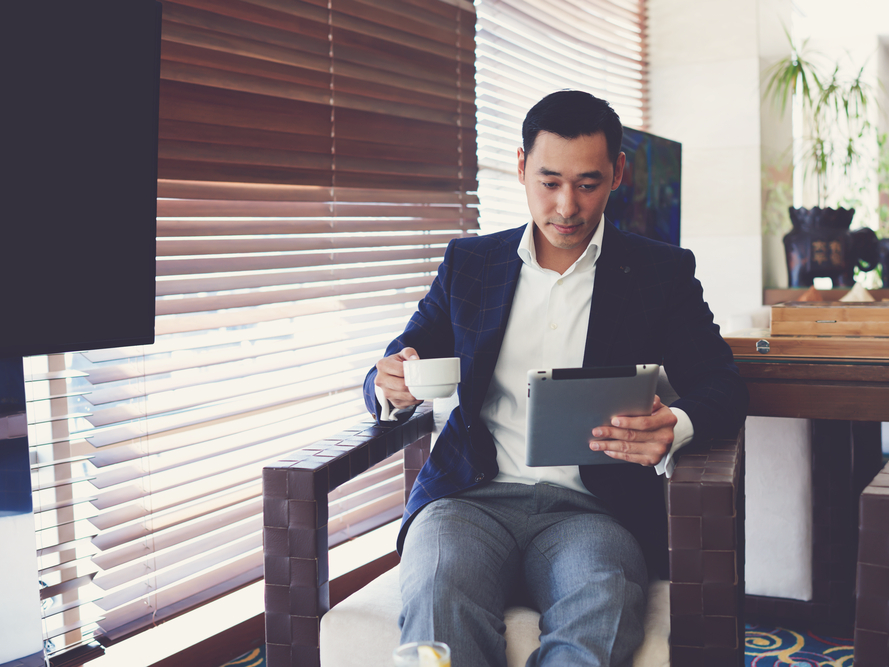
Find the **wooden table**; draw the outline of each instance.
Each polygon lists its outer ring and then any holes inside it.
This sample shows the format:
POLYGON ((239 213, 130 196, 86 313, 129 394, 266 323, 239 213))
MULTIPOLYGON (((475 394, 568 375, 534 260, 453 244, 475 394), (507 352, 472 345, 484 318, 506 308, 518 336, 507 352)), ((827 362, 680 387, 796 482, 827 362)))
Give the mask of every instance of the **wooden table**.
POLYGON ((812 418, 813 532, 813 601, 801 601, 747 595, 746 612, 749 619, 780 624, 803 624, 812 629, 839 634, 851 633, 854 616, 854 591, 857 554, 858 499, 863 489, 881 468, 881 421, 889 421, 889 360, 771 357, 754 353, 750 355, 736 355, 736 362, 750 392, 749 416, 812 418))
MULTIPOLYGON (((809 288, 804 287, 800 288, 767 288, 763 290, 763 299, 762 303, 765 305, 772 305, 789 302, 797 301, 801 295, 805 293, 809 288)), ((851 288, 834 288, 836 289, 818 290, 824 301, 837 301, 848 294, 851 288)), ((889 289, 873 289, 868 291, 875 300, 889 300, 889 289)))
POLYGON ((762 355, 757 357, 736 356, 735 360, 750 392, 751 401, 748 415, 758 416, 794 417, 816 419, 869 421, 889 421, 889 361, 874 360, 819 359, 769 357, 762 355))

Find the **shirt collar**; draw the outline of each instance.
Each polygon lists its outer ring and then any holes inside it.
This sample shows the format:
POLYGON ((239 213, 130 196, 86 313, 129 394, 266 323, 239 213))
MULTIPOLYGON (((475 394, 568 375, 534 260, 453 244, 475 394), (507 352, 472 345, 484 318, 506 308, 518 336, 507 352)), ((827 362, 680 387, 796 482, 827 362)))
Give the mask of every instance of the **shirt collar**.
MULTIPOLYGON (((597 260, 600 255, 604 234, 605 218, 603 214, 596 229, 583 253, 563 275, 567 275, 575 271, 582 271, 591 270, 595 265, 597 260)), ((530 221, 526 226, 519 244, 517 252, 524 264, 543 271, 537 260, 533 234, 534 221, 530 221)))

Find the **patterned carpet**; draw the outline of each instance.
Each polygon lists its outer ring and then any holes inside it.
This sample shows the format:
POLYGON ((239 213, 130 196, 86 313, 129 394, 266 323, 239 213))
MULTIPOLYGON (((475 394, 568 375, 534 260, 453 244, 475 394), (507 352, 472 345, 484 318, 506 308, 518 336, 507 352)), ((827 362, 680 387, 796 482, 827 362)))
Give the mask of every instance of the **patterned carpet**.
MULTIPOLYGON (((806 631, 796 631, 788 629, 755 625, 748 625, 746 632, 746 667, 853 667, 852 639, 823 636, 806 631)), ((253 651, 227 664, 222 667, 265 667, 265 647, 253 651)))
POLYGON ((853 667, 853 652, 852 639, 825 636, 806 631, 798 631, 782 628, 748 625, 746 631, 746 667, 812 667, 816 666, 845 667, 853 667))
POLYGON ((222 666, 223 667, 265 667, 265 646, 255 649, 248 653, 222 666))

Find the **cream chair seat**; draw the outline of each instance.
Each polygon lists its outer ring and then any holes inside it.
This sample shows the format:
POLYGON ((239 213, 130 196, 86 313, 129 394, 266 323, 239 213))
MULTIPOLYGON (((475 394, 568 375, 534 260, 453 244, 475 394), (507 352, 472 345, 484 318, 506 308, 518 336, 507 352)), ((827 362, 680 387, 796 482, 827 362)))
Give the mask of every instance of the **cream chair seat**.
MULTIPOLYGON (((397 566, 331 609, 321 620, 321 667, 362 667, 391 664, 393 651, 399 644, 400 635, 397 622, 401 607, 397 566)), ((658 579, 651 584, 645 622, 645 640, 634 657, 633 667, 669 667, 669 583, 658 579)), ((539 645, 539 613, 527 607, 511 607, 505 614, 506 629, 505 636, 508 667, 524 667, 529 656, 539 645)))
MULTIPOLYGON (((406 422, 380 426, 371 419, 300 450, 263 469, 266 655, 269 667, 320 667, 323 653, 324 667, 347 667, 351 654, 361 655, 360 664, 381 667, 391 664, 391 652, 399 640, 397 622, 400 605, 396 571, 383 572, 398 562, 394 553, 338 580, 329 581, 327 550, 327 493, 403 448, 406 493, 429 454, 433 424, 432 407, 424 405, 406 422)), ((655 584, 650 594, 646 640, 633 667, 744 667, 744 627, 742 615, 744 594, 744 551, 743 430, 736 438, 692 442, 683 450, 667 487, 670 565, 670 581, 655 584)), ((537 613, 527 609, 510 610, 506 640, 510 665, 521 665, 538 643, 537 613)))

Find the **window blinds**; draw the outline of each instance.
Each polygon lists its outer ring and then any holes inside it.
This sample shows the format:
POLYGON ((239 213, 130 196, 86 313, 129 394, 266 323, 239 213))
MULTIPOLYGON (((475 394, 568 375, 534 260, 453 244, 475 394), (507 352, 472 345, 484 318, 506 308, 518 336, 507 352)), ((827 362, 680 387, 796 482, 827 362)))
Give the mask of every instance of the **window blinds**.
POLYGON ((527 111, 546 94, 565 88, 584 90, 609 101, 625 125, 645 129, 648 115, 644 0, 479 0, 476 4, 478 18, 476 75, 479 187, 481 229, 486 233, 519 225, 529 221, 524 191, 518 182, 516 149, 521 145, 521 124, 527 111))
MULTIPOLYGON (((156 342, 151 346, 90 351, 26 359, 37 542, 48 654, 57 654, 94 639, 111 643, 262 576, 260 472, 263 465, 354 422, 364 411, 360 389, 365 373, 404 324, 431 281, 448 240, 477 230, 474 79, 474 10, 469 4, 430 0, 187 0, 164 3, 158 198, 156 342)), ((372 470, 331 495, 331 543, 336 543, 400 516, 403 502, 398 460, 372 470)))

